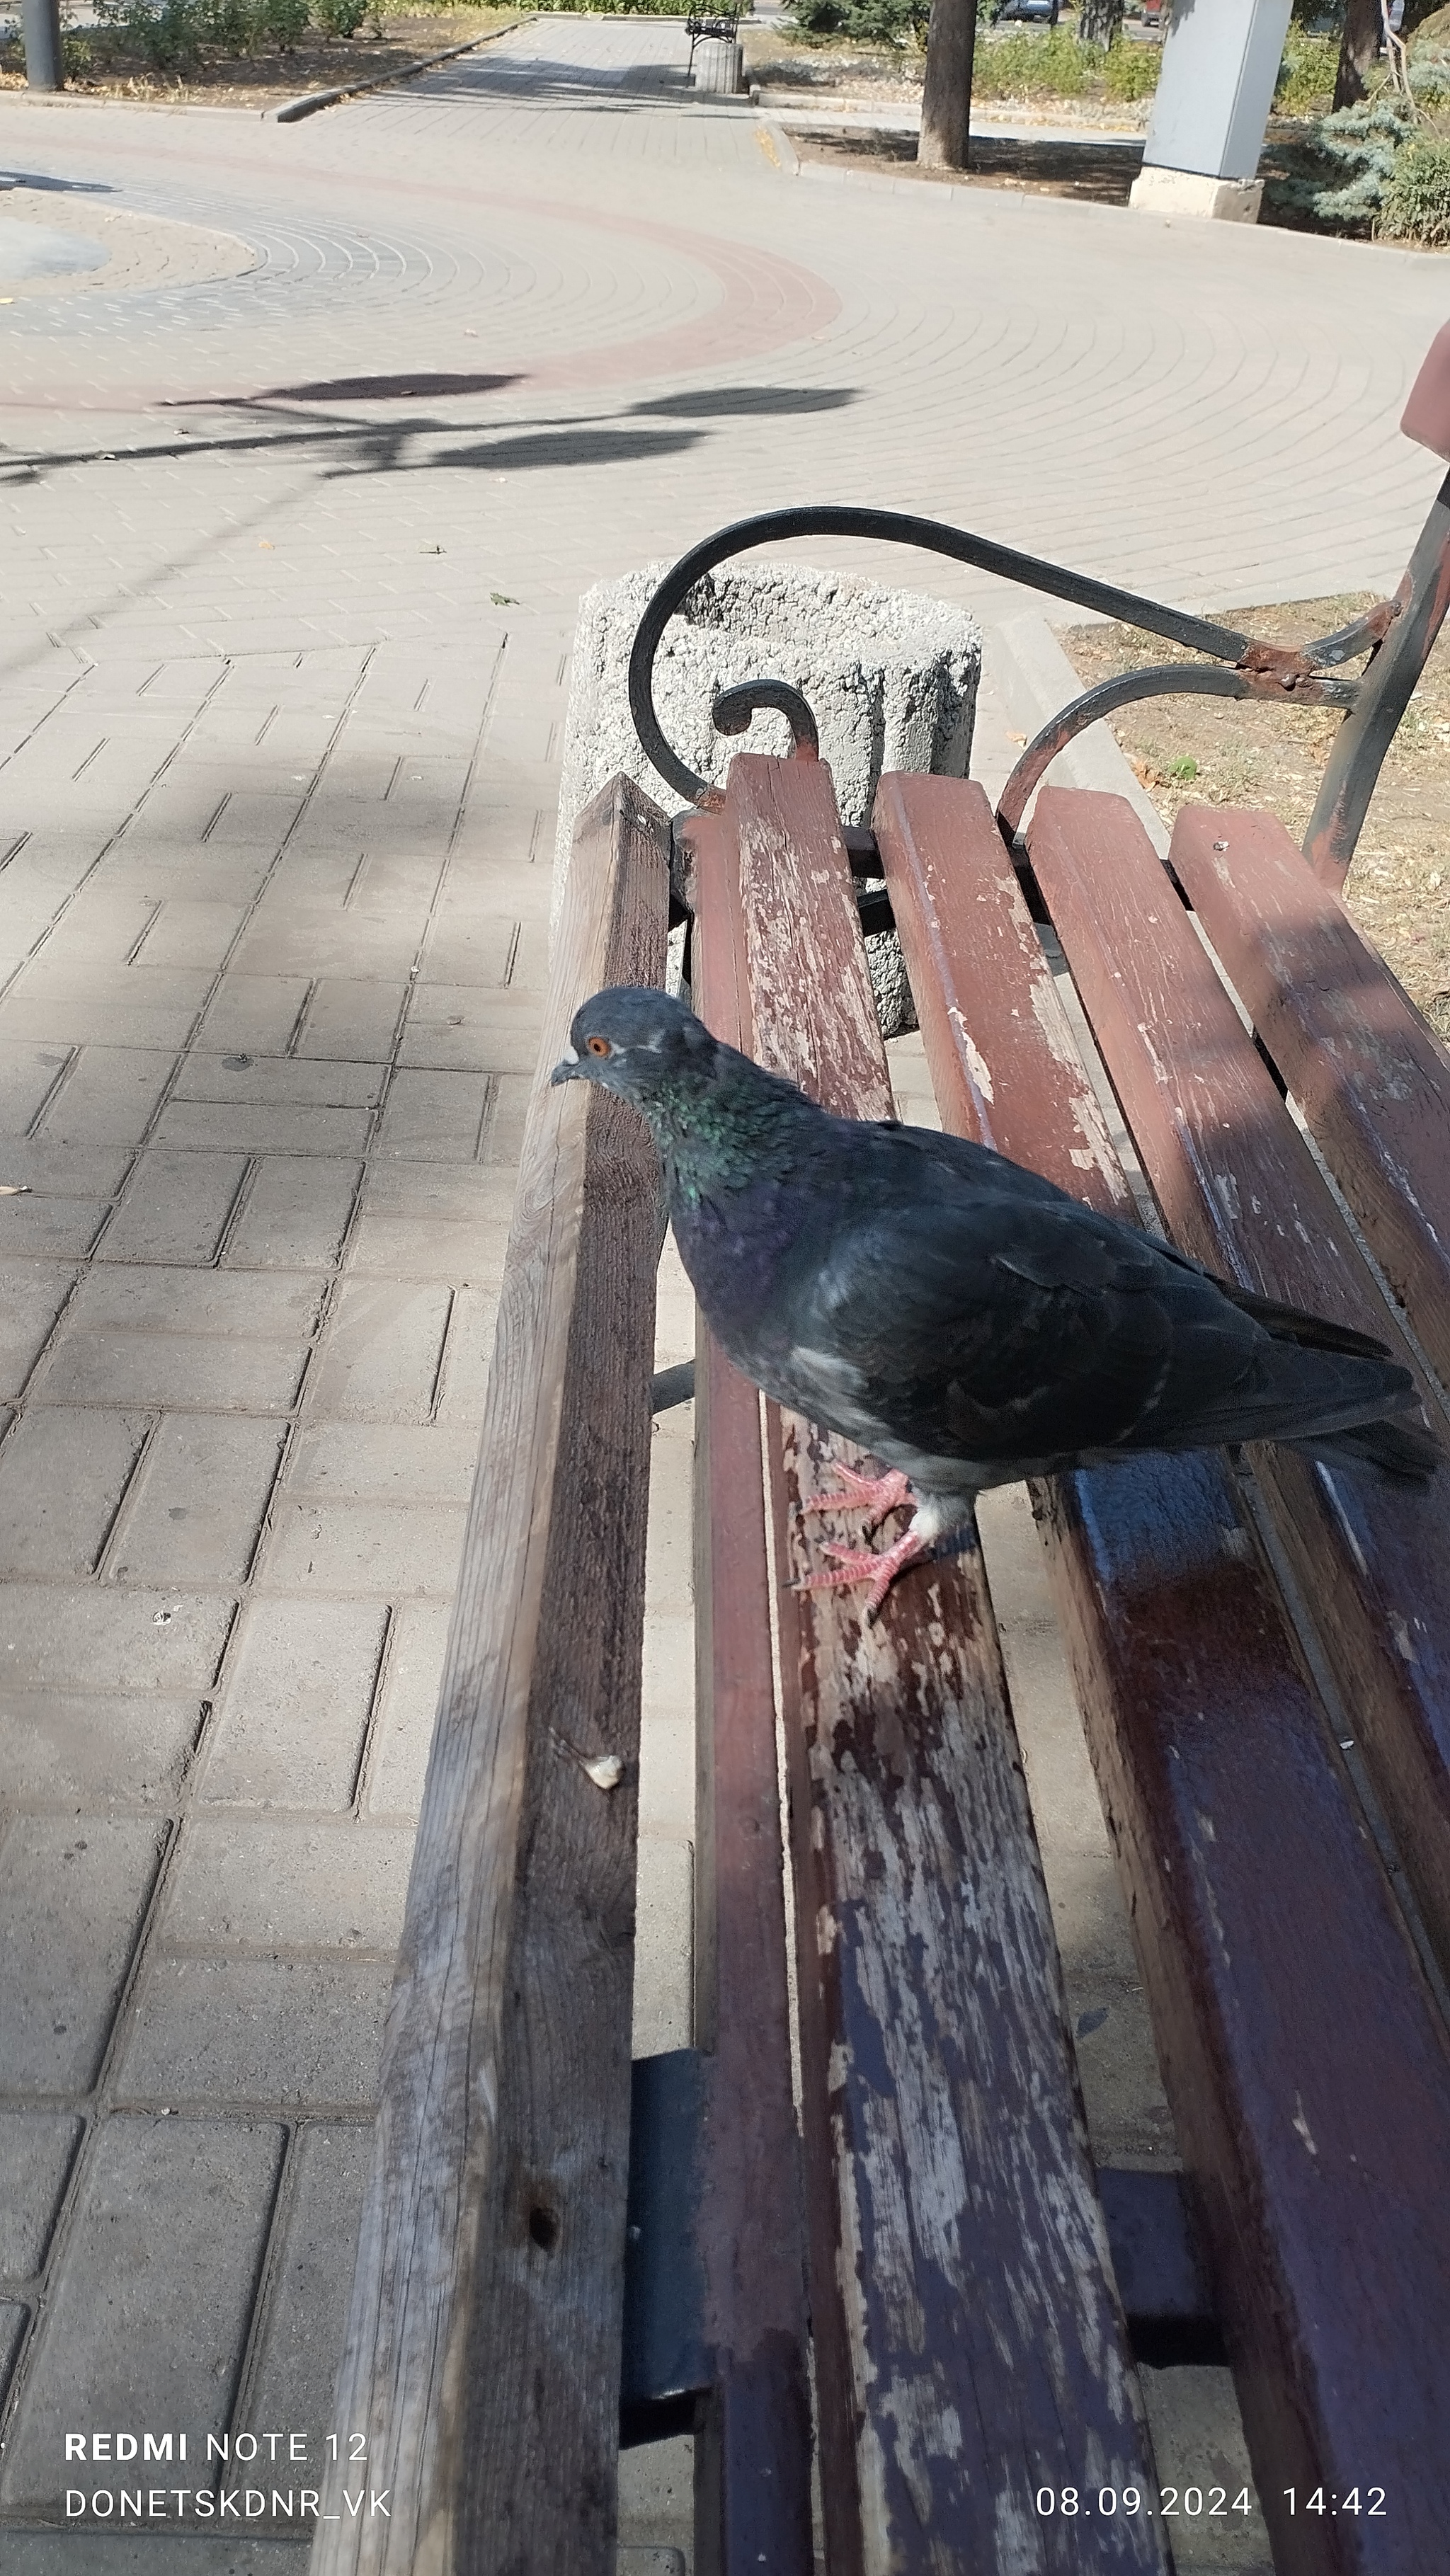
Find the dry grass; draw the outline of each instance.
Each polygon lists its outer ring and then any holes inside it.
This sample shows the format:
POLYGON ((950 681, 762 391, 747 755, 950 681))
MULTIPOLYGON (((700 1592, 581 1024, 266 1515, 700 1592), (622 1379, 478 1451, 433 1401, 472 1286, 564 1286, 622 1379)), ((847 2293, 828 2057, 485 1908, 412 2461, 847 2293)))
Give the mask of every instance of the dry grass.
MULTIPOLYGON (((1383 768, 1345 891, 1348 908, 1443 1042, 1450 1042, 1450 639, 1449 628, 1431 656, 1383 768)), ((1329 708, 1294 709, 1255 702, 1171 697, 1130 707, 1111 720, 1117 739, 1166 822, 1186 803, 1254 804, 1275 814, 1297 840, 1303 837, 1340 714, 1329 708)), ((1335 629, 1371 603, 1367 593, 1215 612, 1222 622, 1240 631, 1295 645, 1335 629)), ((1070 629, 1062 639, 1086 686, 1146 662, 1199 658, 1125 627, 1106 624, 1070 629)))
MULTIPOLYGON (((124 60, 67 67, 67 88, 80 95, 168 105, 199 104, 263 108, 309 91, 367 80, 381 73, 401 73, 407 65, 469 40, 504 31, 522 21, 518 9, 488 6, 454 6, 391 13, 384 5, 384 14, 351 39, 326 38, 314 29, 296 49, 208 61, 187 72, 158 70, 124 60)), ((0 90, 24 87, 24 74, 9 60, 0 70, 0 90)))

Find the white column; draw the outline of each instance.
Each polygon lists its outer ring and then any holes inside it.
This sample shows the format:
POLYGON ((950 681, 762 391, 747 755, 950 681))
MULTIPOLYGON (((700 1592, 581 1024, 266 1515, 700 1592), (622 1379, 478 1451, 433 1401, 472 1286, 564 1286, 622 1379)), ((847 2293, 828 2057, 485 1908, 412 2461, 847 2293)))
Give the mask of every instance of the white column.
POLYGON ((1142 168, 1131 192, 1131 205, 1146 211, 1256 221, 1263 189, 1256 175, 1293 0, 1174 0, 1142 168))

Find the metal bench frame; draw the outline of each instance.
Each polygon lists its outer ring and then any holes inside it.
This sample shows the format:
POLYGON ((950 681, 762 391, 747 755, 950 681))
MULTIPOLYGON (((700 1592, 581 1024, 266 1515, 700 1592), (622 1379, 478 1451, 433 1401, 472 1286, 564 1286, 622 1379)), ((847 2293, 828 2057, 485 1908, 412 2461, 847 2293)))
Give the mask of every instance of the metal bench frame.
POLYGON ((686 19, 690 46, 687 76, 692 79, 696 51, 701 41, 712 40, 734 43, 738 40, 739 24, 743 9, 737 8, 714 11, 694 12, 686 19))
MULTIPOLYGON (((1345 626, 1298 649, 1255 638, 930 518, 839 504, 778 510, 735 522, 692 549, 673 566, 647 606, 635 639, 629 671, 629 705, 641 743, 662 778, 705 811, 719 804, 720 791, 691 771, 662 732, 653 698, 653 666, 665 628, 697 582, 724 562, 767 543, 821 534, 882 540, 943 555, 1211 656, 1207 663, 1146 666, 1086 690, 1039 730, 1016 763, 997 803, 1000 827, 1011 842, 1033 793, 1055 757, 1084 730, 1133 701, 1174 694, 1203 694, 1291 705, 1330 705, 1345 710, 1302 846, 1317 875, 1329 885, 1343 883, 1386 754, 1450 604, 1450 483, 1448 476, 1437 493, 1397 590, 1345 626), (1341 665, 1368 654, 1363 676, 1335 676, 1341 665)), ((765 677, 721 693, 714 711, 719 731, 745 733, 753 712, 770 707, 788 715, 797 748, 819 748, 815 718, 798 690, 765 677)), ((1406 416, 1418 441, 1450 457, 1450 330, 1446 326, 1420 377, 1446 375, 1435 418, 1426 422, 1413 394, 1406 416)))

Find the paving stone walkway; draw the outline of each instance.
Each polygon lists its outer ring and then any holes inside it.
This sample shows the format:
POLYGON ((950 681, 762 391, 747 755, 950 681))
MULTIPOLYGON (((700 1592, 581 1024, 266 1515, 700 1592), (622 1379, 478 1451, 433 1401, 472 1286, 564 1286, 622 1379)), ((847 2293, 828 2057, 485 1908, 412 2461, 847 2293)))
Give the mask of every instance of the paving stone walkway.
MULTIPOLYGON (((0 2569, 20 2576, 295 2576, 303 2467, 232 2481, 269 2499, 221 2528, 205 2440, 298 2433, 312 2485, 323 2458, 381 2030, 456 1565, 544 967, 547 878, 572 615, 580 589, 773 501, 855 498, 922 508, 1178 598, 1225 603, 1393 578, 1435 478, 1392 429, 1413 367, 1445 310, 1442 260, 965 191, 795 173, 767 123, 686 92, 682 32, 650 22, 544 20, 420 80, 287 129, 245 114, 0 100, 0 214, 103 248, 105 263, 6 304, 0 434, 10 607, 0 658, 0 1576, 0 2372, 11 2373, 0 2484, 0 2569), (185 2504, 123 2531, 64 2501, 122 2488, 116 2435, 186 2431, 185 2504), (67 2433, 113 2444, 68 2466, 67 2433)), ((643 1804, 641 2047, 687 2038, 690 1798, 686 1417, 660 1425, 643 1804)), ((674 2454, 630 2475, 635 2569, 679 2539, 681 2466, 674 2454)), ((878 551, 869 569, 1000 611, 997 585, 878 551)), ((662 1358, 688 1349, 689 1305, 676 1279, 662 1300, 662 1358)), ((1006 717, 987 702, 988 765, 1006 758, 1006 717)))

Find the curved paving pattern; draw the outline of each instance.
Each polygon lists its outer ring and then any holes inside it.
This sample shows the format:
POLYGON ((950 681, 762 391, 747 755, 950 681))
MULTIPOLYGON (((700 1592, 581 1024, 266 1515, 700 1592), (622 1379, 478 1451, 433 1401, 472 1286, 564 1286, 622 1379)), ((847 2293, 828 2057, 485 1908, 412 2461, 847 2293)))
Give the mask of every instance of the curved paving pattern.
MULTIPOLYGON (((531 455, 549 540, 535 559, 523 527, 509 531, 501 586, 563 611, 583 580, 639 556, 629 501, 616 545, 573 469, 584 454, 632 468, 639 460, 636 401, 731 391, 731 381, 821 398, 818 415, 746 409, 725 436, 719 413, 697 412, 652 486, 648 551, 667 551, 745 505, 816 493, 919 505, 1159 589, 1221 599, 1381 575, 1401 557, 1429 479, 1391 433, 1407 379, 1442 307, 1441 260, 1219 228, 1163 225, 1105 210, 869 181, 837 186, 773 169, 750 114, 687 99, 679 33, 634 22, 579 29, 553 21, 297 128, 97 110, 71 120, 0 104, 0 134, 17 157, 46 141, 51 175, 84 184, 102 170, 122 205, 202 222, 246 239, 257 265, 224 286, 71 295, 63 318, 33 296, 7 316, 10 415, 61 409, 149 421, 168 403, 218 398, 218 419, 297 379, 291 349, 314 342, 307 379, 499 374, 510 382, 420 418, 405 437, 390 393, 388 470, 468 475, 447 494, 449 518, 463 517, 501 428, 508 473, 531 455)), ((380 537, 365 492, 348 496, 364 551, 380 537)), ((943 567, 938 586, 974 588, 943 567)))
MULTIPOLYGON (((61 2433, 76 2424, 326 2429, 381 2027, 474 1448, 540 988, 569 636, 579 589, 771 502, 856 499, 926 510, 1174 597, 1220 603, 1384 579, 1402 560, 1436 470, 1394 434, 1407 379, 1444 310, 1445 261, 965 190, 795 174, 749 110, 688 97, 677 26, 556 19, 304 124, 0 99, 0 173, 43 225, 230 244, 236 275, 109 268, 0 306, 0 484, 11 592, 0 656, 0 1181, 0 1777, 0 2267, 0 2374, 18 2352, 0 2490, 5 2576, 78 2576, 112 2562, 63 2521, 61 2433)), ((642 1804, 660 1952, 688 1951, 688 1720, 661 1681, 653 1661, 642 1804)), ((1000 588, 957 567, 874 551, 869 569, 995 609, 1000 588)), ((666 1431, 657 1467, 676 1526, 687 1523, 687 1448, 666 1431)), ((683 1636, 689 1609, 663 1550, 651 1637, 683 1636)), ((176 2576, 167 2534, 126 2535, 126 2576, 176 2576)), ((247 2565, 302 2576, 283 2521, 247 2565)), ((220 2576, 236 2555, 197 2532, 184 2576, 220 2576)))

